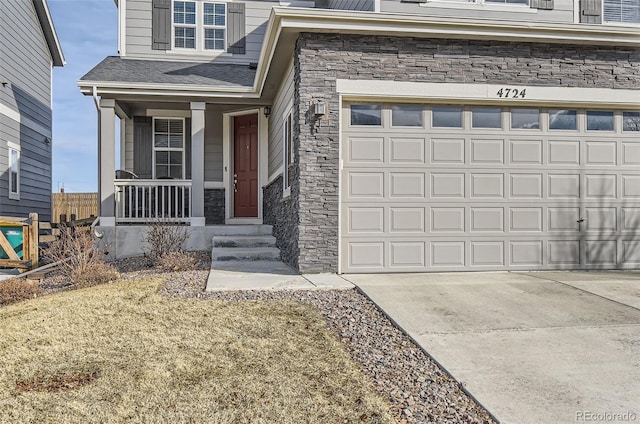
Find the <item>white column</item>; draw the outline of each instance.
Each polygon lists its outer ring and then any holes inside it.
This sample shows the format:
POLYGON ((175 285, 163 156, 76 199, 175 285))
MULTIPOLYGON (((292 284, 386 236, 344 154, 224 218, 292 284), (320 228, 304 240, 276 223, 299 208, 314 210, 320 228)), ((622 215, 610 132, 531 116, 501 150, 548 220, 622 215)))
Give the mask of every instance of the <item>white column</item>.
POLYGON ((114 195, 115 161, 115 100, 111 99, 100 99, 100 118, 98 146, 99 158, 99 184, 98 182, 100 205, 100 209, 99 213, 101 226, 115 226, 115 199, 114 195))
POLYGON ((191 177, 192 181, 191 204, 191 226, 205 226, 204 205, 204 161, 205 119, 205 112, 206 104, 203 102, 191 102, 191 155, 191 177))
POLYGON ((120 163, 118 169, 126 170, 126 133, 127 119, 121 116, 120 121, 120 163))

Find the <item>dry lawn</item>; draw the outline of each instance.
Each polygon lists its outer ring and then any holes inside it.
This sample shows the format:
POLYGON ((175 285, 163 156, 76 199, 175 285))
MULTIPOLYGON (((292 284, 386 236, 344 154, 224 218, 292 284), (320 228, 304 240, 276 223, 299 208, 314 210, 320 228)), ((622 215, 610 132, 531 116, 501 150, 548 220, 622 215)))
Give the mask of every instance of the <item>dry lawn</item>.
POLYGON ((388 404, 372 390, 371 385, 358 370, 341 344, 327 332, 322 316, 311 306, 290 302, 227 302, 169 298, 158 295, 159 279, 147 279, 100 286, 56 294, 0 308, 0 422, 75 423, 107 422, 182 423, 392 423, 388 404))

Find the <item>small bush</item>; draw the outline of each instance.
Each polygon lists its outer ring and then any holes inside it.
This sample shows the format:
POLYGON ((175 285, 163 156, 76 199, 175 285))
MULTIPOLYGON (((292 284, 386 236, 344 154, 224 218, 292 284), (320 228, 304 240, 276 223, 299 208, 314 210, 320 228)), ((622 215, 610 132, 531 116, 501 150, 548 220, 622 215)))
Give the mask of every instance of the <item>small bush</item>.
POLYGON ((157 262, 157 267, 165 271, 187 271, 197 269, 199 261, 193 254, 186 252, 171 252, 159 258, 157 262))
POLYGON ((0 281, 0 306, 24 300, 31 299, 43 293, 42 289, 39 285, 37 281, 31 280, 27 280, 23 278, 12 278, 4 281, 0 281))
POLYGON ((60 262, 58 268, 63 276, 79 286, 88 286, 102 283, 118 279, 119 275, 113 266, 104 263, 104 251, 99 247, 99 243, 93 236, 91 231, 87 229, 78 229, 71 227, 62 227, 59 237, 44 249, 44 255, 52 262, 60 262))
POLYGON ((149 250, 146 252, 153 265, 161 266, 160 262, 166 256, 172 253, 184 253, 183 245, 188 236, 186 227, 177 225, 171 222, 162 220, 157 220, 150 225, 145 240, 149 246, 149 250))
POLYGON ((80 287, 87 287, 95 285, 102 284, 117 280, 121 277, 115 267, 111 264, 102 262, 93 262, 85 265, 81 268, 76 269, 72 271, 71 276, 72 281, 80 287))

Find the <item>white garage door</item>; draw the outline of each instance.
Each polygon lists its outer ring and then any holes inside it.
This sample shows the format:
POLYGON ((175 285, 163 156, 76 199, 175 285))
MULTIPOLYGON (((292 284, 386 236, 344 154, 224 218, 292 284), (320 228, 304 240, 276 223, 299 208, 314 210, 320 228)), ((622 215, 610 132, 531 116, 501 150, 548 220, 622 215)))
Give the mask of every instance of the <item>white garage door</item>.
POLYGON ((640 262, 640 112, 627 111, 481 107, 469 106, 346 103, 343 108, 341 179, 341 267, 343 272, 396 272, 541 269, 639 268, 640 262))

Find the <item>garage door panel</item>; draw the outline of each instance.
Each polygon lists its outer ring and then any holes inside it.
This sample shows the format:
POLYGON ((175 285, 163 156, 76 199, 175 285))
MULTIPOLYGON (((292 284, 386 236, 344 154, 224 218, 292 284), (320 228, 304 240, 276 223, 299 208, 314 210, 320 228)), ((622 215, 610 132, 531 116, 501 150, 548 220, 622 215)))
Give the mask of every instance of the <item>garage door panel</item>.
POLYGON ((465 139, 459 139, 433 138, 430 143, 431 149, 430 162, 433 164, 465 164, 465 139))
POLYGON ((408 164, 410 165, 417 164, 425 164, 425 152, 426 138, 394 137, 389 137, 390 150, 389 161, 392 165, 408 164))
POLYGON ((431 198, 456 198, 465 199, 465 173, 431 173, 431 198))
MULTIPOLYGON (((540 118, 542 129, 483 129, 470 128, 470 114, 467 110, 463 128, 429 128, 432 120, 428 119, 423 127, 390 127, 388 118, 376 129, 346 126, 342 135, 341 172, 341 269, 345 272, 419 272, 428 271, 637 268, 640 264, 640 144, 636 133, 584 131, 581 119, 577 129, 545 131, 549 118, 540 118)), ((385 108, 383 116, 391 115, 385 108)))
POLYGON ((471 139, 471 153, 470 164, 475 165, 504 165, 504 140, 500 139, 471 139))

